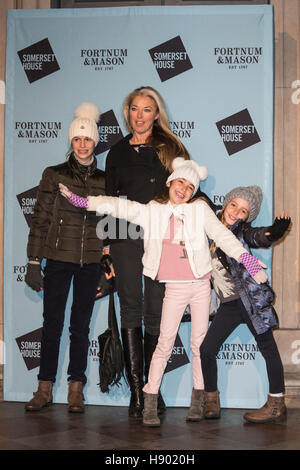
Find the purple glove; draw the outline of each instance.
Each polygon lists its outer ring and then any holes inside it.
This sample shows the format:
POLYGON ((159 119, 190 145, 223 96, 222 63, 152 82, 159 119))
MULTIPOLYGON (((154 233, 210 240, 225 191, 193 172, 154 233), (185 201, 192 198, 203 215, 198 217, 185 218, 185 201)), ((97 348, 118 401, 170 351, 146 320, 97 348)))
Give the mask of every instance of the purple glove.
POLYGON ((69 194, 66 196, 69 201, 73 206, 87 209, 88 205, 88 199, 83 197, 81 197, 69 191, 69 194))
POLYGON ((253 256, 249 253, 245 252, 240 256, 239 261, 239 262, 243 264, 252 277, 253 277, 262 269, 258 261, 258 259, 253 256))

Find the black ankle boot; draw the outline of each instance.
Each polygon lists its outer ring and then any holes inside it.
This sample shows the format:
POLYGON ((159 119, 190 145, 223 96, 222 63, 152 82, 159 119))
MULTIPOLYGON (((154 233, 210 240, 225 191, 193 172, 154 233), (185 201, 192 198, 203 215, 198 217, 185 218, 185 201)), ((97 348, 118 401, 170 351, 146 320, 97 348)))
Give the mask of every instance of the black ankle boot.
POLYGON ((121 328, 121 332, 123 347, 126 372, 128 382, 131 392, 131 396, 128 413, 131 418, 142 418, 143 402, 143 392, 142 390, 144 385, 143 378, 143 369, 144 363, 143 354, 142 331, 142 327, 132 328, 133 329, 125 328, 121 328))
MULTIPOLYGON (((155 350, 158 340, 159 335, 152 335, 148 333, 145 330, 144 339, 144 354, 145 368, 144 372, 145 376, 145 383, 147 383, 150 366, 151 361, 153 353, 155 350)), ((158 410, 158 414, 161 414, 165 412, 166 406, 160 391, 159 389, 157 403, 158 410)))

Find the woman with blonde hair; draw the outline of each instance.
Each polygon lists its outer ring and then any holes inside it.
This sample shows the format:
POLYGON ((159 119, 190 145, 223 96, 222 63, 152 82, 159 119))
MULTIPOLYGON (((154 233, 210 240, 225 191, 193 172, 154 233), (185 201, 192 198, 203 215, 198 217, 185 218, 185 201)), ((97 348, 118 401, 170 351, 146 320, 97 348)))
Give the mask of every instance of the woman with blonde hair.
MULTIPOLYGON (((166 181, 172 170, 172 162, 175 157, 190 158, 184 146, 171 131, 164 102, 160 94, 151 87, 147 86, 135 89, 124 99, 123 112, 129 134, 111 148, 106 159, 106 195, 111 196, 125 197, 130 200, 145 204, 162 193, 165 187, 166 181)), ((164 285, 143 274, 142 258, 144 253, 143 233, 139 226, 135 226, 136 230, 132 230, 132 223, 129 232, 126 220, 117 219, 117 230, 113 236, 109 236, 110 250, 114 267, 121 314, 121 332, 125 361, 126 373, 131 393, 129 412, 129 417, 142 418, 144 380, 147 380, 150 363, 159 335, 162 305, 164 294, 164 285)), ((165 405, 159 393, 158 406, 160 412, 164 411, 165 405)))

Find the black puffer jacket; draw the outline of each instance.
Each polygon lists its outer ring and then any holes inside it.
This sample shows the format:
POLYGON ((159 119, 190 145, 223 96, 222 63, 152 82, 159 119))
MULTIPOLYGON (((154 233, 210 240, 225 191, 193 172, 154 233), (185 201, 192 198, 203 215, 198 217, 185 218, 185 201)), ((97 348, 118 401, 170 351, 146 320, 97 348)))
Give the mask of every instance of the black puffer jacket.
POLYGON ((27 248, 28 258, 41 260, 47 258, 59 261, 70 262, 78 264, 93 263, 99 263, 102 256, 103 242, 96 236, 96 225, 100 218, 93 212, 89 212, 84 209, 73 207, 59 192, 58 184, 63 183, 73 192, 83 197, 90 195, 105 195, 105 173, 97 168, 96 157, 90 166, 80 165, 72 154, 68 161, 58 165, 46 168, 43 173, 39 188, 30 230, 27 248))

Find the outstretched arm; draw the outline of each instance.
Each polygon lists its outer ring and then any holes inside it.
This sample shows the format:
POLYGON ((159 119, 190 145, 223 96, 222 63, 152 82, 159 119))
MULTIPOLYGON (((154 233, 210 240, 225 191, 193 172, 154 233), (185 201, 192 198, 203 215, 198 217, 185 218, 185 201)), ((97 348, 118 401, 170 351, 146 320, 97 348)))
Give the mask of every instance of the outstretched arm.
POLYGON ((95 211, 101 214, 111 215, 117 218, 125 219, 137 225, 140 225, 144 227, 147 219, 146 214, 146 205, 123 198, 108 196, 89 196, 86 198, 81 197, 71 192, 66 186, 59 182, 59 188, 62 195, 74 206, 83 208, 89 211, 95 211))
POLYGON ((246 223, 243 228, 243 238, 250 248, 269 248, 273 243, 281 238, 285 234, 289 227, 292 220, 284 210, 281 214, 278 214, 271 226, 267 226, 253 227, 250 224, 246 223))
POLYGON ((291 222, 291 219, 288 214, 284 211, 282 211, 282 213, 277 215, 272 225, 273 226, 268 227, 268 231, 266 233, 265 231, 265 236, 272 242, 274 242, 278 240, 285 234, 289 227, 291 222))

